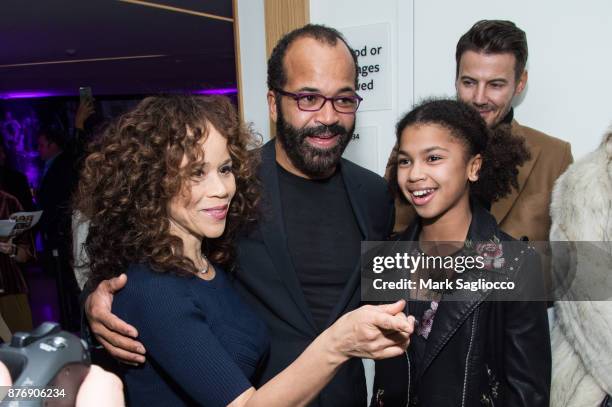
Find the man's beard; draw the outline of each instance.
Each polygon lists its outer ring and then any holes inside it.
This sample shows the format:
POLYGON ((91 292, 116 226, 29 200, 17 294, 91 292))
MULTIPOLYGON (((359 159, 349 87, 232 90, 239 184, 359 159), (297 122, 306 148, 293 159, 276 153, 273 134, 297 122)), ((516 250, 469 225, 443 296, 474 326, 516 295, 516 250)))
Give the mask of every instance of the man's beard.
POLYGON ((322 178, 330 175, 338 164, 344 151, 351 139, 355 128, 355 123, 349 130, 339 124, 327 126, 323 125, 298 129, 286 122, 280 106, 277 106, 278 115, 276 125, 276 135, 291 162, 296 168, 309 177, 314 178, 322 178), (337 135, 338 139, 336 144, 332 147, 328 148, 317 148, 310 144, 306 139, 310 136, 315 136, 321 134, 328 134, 337 135))

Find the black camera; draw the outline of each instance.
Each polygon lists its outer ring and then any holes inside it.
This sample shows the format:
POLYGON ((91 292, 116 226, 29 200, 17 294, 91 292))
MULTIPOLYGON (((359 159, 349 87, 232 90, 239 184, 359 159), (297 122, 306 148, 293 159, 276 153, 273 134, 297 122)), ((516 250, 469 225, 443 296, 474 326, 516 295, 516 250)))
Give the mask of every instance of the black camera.
POLYGON ((10 344, 0 344, 0 359, 8 368, 13 384, 0 405, 15 400, 28 401, 27 406, 74 406, 78 390, 89 371, 91 362, 86 343, 71 333, 62 330, 60 326, 55 323, 45 322, 30 333, 17 332, 13 336, 10 344))

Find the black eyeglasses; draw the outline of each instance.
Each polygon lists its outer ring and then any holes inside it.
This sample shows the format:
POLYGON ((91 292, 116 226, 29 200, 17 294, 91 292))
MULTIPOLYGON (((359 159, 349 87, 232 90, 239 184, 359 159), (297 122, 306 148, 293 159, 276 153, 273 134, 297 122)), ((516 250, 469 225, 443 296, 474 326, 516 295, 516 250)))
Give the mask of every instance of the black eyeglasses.
POLYGON ((352 95, 343 95, 331 97, 327 97, 317 93, 304 92, 302 93, 293 93, 284 91, 280 89, 274 89, 275 91, 284 96, 293 98, 297 103, 299 109, 303 111, 314 112, 321 110, 327 101, 331 101, 334 110, 339 113, 351 114, 356 112, 363 98, 356 94, 352 95))

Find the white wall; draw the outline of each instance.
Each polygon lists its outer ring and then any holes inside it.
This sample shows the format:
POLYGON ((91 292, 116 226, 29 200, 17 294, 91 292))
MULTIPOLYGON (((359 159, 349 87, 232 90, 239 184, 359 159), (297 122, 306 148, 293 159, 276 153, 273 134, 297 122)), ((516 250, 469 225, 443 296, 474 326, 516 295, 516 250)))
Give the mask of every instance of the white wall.
POLYGON ((236 0, 239 27, 241 71, 243 95, 242 108, 244 119, 252 124, 255 131, 259 133, 266 142, 269 138, 269 123, 266 97, 267 89, 266 81, 267 73, 264 4, 264 0, 236 0))

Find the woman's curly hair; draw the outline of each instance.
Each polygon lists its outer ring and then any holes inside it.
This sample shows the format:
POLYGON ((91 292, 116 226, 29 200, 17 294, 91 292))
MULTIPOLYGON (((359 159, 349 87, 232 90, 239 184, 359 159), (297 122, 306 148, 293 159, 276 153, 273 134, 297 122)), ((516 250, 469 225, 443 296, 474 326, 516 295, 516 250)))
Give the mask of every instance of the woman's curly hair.
MULTIPOLYGON (((464 144, 467 150, 466 159, 480 153, 483 159, 478 180, 470 185, 470 194, 485 204, 490 204, 509 194, 513 187, 518 189, 518 168, 531 157, 522 137, 511 134, 509 125, 500 125, 493 129, 489 129, 479 113, 471 106, 463 102, 447 99, 429 99, 421 103, 399 120, 396 126, 396 135, 397 139, 395 157, 400 144, 402 132, 409 126, 420 124, 435 124, 449 130, 453 136, 464 144)), ((397 179, 397 158, 391 162, 389 170, 389 187, 394 195, 406 200, 399 187, 397 179)))
POLYGON ((89 146, 90 153, 84 162, 74 206, 90 223, 85 248, 88 258, 92 284, 124 272, 130 263, 147 263, 156 271, 187 275, 197 271, 192 261, 183 256, 183 247, 181 239, 170 234, 170 224, 167 212, 168 202, 187 186, 193 169, 202 165, 204 157, 198 145, 206 138, 210 124, 226 139, 236 183, 236 192, 230 204, 225 230, 219 238, 205 240, 202 245, 204 254, 213 262, 230 269, 235 257, 233 239, 240 228, 255 220, 260 188, 256 176, 256 167, 259 161, 257 151, 249 148, 256 146, 256 140, 251 131, 241 121, 233 105, 226 97, 162 96, 145 98, 131 111, 121 116, 104 131, 102 135, 89 146), (187 157, 187 166, 183 162, 183 157, 187 157))

